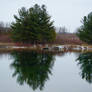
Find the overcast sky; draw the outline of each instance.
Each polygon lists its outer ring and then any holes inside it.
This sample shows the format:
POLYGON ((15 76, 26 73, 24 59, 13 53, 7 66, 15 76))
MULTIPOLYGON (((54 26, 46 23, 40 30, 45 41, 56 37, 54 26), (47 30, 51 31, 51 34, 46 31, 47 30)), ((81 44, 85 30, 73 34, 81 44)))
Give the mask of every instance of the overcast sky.
POLYGON ((19 9, 24 6, 24 7, 29 8, 35 4, 36 4, 36 3, 41 5, 44 4, 48 7, 47 8, 49 15, 53 16, 52 17, 52 20, 54 20, 54 25, 57 27, 62 26, 60 27, 64 26, 67 27, 68 30, 70 30, 70 32, 74 32, 78 26, 79 27, 81 24, 80 20, 84 17, 82 16, 84 16, 91 12, 92 12, 92 0, 0 0, 0 21, 8 22, 12 22, 14 20, 13 15, 16 14, 17 14, 18 9, 19 9))

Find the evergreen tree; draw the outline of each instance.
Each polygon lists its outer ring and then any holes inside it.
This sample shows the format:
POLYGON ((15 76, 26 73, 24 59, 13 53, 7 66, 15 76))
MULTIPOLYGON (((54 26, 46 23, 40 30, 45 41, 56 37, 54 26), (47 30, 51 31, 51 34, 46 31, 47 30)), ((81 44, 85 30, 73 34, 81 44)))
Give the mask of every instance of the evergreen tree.
POLYGON ((29 9, 25 9, 24 7, 20 9, 18 13, 19 13, 19 16, 14 15, 14 17, 16 21, 12 23, 11 27, 12 29, 12 37, 15 42, 19 42, 32 43, 39 43, 39 42, 41 43, 46 42, 44 43, 54 41, 56 37, 55 29, 53 25, 53 21, 50 21, 51 17, 48 14, 46 10, 45 4, 44 6, 43 4, 40 8, 40 6, 36 4, 34 6, 29 9))
POLYGON ((89 16, 84 16, 83 20, 82 21, 82 25, 78 30, 77 34, 80 39, 81 40, 88 43, 88 44, 92 44, 92 13, 91 13, 89 14, 87 15, 89 16))

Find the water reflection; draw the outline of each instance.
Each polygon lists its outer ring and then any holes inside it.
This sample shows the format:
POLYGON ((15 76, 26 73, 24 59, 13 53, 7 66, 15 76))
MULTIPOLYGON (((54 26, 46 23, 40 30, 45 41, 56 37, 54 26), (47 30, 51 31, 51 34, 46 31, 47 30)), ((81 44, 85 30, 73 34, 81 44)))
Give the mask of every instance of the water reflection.
POLYGON ((92 53, 82 53, 84 54, 80 54, 77 60, 78 60, 78 65, 80 65, 81 73, 82 78, 86 80, 87 82, 92 83, 92 53))
POLYGON ((45 82, 49 79, 49 75, 52 74, 51 72, 54 62, 54 56, 52 54, 48 53, 38 53, 33 51, 29 52, 20 51, 22 52, 20 52, 16 51, 12 53, 12 55, 14 59, 13 63, 11 65, 12 69, 13 67, 15 71, 14 70, 13 77, 17 76, 17 82, 21 85, 25 84, 25 83, 29 85, 34 90, 38 88, 41 90, 44 88, 45 82))

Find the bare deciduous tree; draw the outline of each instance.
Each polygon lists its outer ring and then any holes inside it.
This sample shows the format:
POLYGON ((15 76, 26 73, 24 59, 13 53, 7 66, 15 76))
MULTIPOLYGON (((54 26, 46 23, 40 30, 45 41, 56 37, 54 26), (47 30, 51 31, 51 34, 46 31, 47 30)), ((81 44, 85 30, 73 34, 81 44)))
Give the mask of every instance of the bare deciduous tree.
POLYGON ((10 32, 10 23, 8 23, 0 22, 0 33, 5 33, 10 32))

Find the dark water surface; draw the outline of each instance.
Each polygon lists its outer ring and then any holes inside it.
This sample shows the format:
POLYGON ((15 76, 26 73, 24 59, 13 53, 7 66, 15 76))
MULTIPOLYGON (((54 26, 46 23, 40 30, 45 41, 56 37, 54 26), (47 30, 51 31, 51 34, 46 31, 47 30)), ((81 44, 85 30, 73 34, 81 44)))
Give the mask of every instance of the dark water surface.
POLYGON ((56 55, 55 55, 48 53, 38 53, 33 51, 29 52, 21 52, 15 51, 17 52, 8 53, 4 53, 0 54, 0 92, 92 92, 92 53, 81 53, 83 54, 77 53, 73 53, 75 52, 69 53, 63 53, 56 55))

